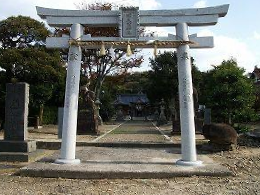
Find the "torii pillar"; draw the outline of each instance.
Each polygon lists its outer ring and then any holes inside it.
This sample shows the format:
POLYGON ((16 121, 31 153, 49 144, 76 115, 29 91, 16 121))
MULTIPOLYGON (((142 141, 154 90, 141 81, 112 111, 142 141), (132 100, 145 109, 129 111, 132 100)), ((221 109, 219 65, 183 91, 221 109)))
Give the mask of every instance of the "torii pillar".
MULTIPOLYGON (((185 44, 178 47, 177 46, 178 69, 179 94, 180 110, 181 135, 181 148, 182 158, 175 163, 180 165, 197 166, 202 164, 202 161, 197 161, 196 149, 195 132, 194 112, 193 91, 192 76, 191 72, 192 68, 191 65, 191 61, 189 53, 189 44, 185 44)), ((176 34, 178 39, 185 41, 189 41, 188 30, 188 25, 185 23, 178 23, 176 26, 176 34)))
MULTIPOLYGON (((68 62, 67 76, 66 81, 66 89, 65 93, 64 112, 63 123, 62 138, 61 151, 60 158, 55 161, 56 163, 63 164, 79 164, 81 160, 75 159, 76 145, 77 122, 78 108, 78 100, 79 88, 80 74, 82 54, 81 47, 75 45, 71 45, 69 49, 68 62)), ((70 37, 75 40, 79 40, 83 34, 83 27, 79 24, 73 24, 71 27, 71 32, 70 37)))

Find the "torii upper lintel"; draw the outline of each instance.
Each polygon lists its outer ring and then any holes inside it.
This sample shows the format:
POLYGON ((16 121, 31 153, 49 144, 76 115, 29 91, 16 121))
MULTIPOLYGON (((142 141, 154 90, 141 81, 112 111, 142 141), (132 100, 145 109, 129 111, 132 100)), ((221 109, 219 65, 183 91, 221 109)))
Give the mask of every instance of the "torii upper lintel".
MULTIPOLYGON (((140 21, 140 26, 175 26, 179 23, 186 23, 190 26, 198 26, 215 25, 217 22, 219 17, 223 17, 227 14, 229 7, 228 3, 225 5, 217 6, 213 7, 199 8, 184 9, 172 10, 139 10, 140 21)), ((74 24, 77 23, 88 26, 118 26, 119 22, 120 10, 109 10, 104 11, 96 10, 69 10, 53 9, 40 7, 36 7, 37 13, 41 18, 46 20, 49 25, 55 27, 69 27, 74 24)))

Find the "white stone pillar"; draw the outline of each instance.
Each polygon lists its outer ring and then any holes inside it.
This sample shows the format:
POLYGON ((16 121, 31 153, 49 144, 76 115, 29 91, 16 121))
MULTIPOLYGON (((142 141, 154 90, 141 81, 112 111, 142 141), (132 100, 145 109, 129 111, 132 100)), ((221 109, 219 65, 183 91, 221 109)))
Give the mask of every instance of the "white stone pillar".
MULTIPOLYGON (((63 123, 62 136, 61 153, 60 158, 55 161, 56 163, 63 164, 79 164, 81 160, 75 159, 76 145, 77 124, 78 106, 78 102, 79 86, 80 76, 81 62, 82 54, 81 47, 73 45, 69 48, 67 73, 66 84, 65 98, 64 107, 64 112, 63 123)), ((71 33, 70 35, 72 39, 79 40, 83 33, 83 27, 79 24, 73 24, 71 28, 71 33)))
MULTIPOLYGON (((191 70, 191 60, 189 54, 189 45, 185 44, 186 45, 181 45, 177 48, 178 64, 178 71, 179 93, 180 111, 181 133, 181 145, 182 159, 178 160, 176 163, 180 165, 196 166, 202 164, 202 162, 197 160, 196 148, 195 135, 194 110, 193 95, 193 90, 191 70)), ((179 23, 176 27, 176 33, 178 40, 189 41, 188 32, 188 27, 186 23, 179 23)))

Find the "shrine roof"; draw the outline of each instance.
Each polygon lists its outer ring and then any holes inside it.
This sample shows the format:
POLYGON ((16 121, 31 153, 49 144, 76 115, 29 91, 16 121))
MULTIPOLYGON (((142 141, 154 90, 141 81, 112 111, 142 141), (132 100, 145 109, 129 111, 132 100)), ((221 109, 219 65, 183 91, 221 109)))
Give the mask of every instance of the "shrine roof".
POLYGON ((116 105, 130 105, 131 103, 135 104, 137 103, 144 104, 149 103, 149 101, 146 94, 119 94, 117 97, 117 98, 114 103, 116 105))

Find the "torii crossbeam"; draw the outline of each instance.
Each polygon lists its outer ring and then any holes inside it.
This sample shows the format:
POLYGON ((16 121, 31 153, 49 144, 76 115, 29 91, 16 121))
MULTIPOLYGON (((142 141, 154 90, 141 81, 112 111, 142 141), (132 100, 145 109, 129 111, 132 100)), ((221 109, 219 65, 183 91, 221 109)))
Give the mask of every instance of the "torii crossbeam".
POLYGON ((195 166, 203 164, 197 160, 195 137, 194 112, 194 104, 192 96, 193 90, 191 71, 191 64, 189 52, 189 48, 193 49, 202 48, 213 48, 213 37, 197 37, 197 35, 188 35, 188 27, 193 27, 213 25, 217 24, 218 18, 223 17, 227 14, 230 5, 221 5, 221 6, 202 8, 171 10, 151 10, 147 11, 132 7, 124 8, 117 10, 96 11, 90 10, 68 10, 52 9, 37 7, 37 13, 41 18, 46 20, 49 25, 53 27, 71 27, 70 36, 64 35, 61 37, 48 37, 45 45, 49 48, 69 48, 68 68, 67 73, 62 136, 61 156, 55 163, 75 164, 80 163, 80 160, 75 158, 78 102, 79 84, 82 53, 81 48, 91 49, 100 48, 101 43, 108 47, 113 46, 119 48, 129 44, 134 48, 152 48, 155 44, 159 48, 177 48, 180 109, 181 128, 182 158, 175 163, 182 165, 195 166), (145 27, 147 26, 167 27, 172 26, 176 28, 176 35, 169 34, 168 37, 139 37, 139 27, 145 27), (119 31, 119 37, 91 37, 91 34, 84 35, 83 27, 110 27, 118 27, 119 31))

